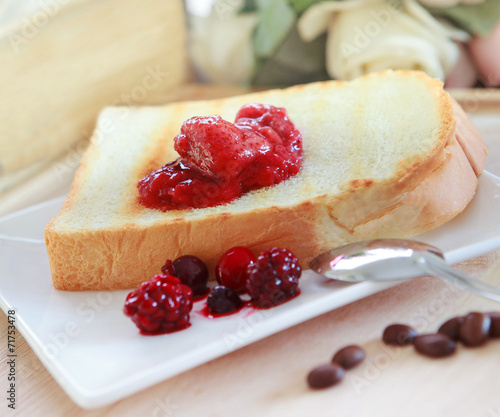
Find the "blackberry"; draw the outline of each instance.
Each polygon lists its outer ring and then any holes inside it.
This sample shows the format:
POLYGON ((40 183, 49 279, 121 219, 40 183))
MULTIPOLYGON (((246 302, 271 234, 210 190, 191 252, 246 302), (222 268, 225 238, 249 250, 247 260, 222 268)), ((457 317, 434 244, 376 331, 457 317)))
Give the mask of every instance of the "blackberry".
POLYGON ((299 279, 301 275, 301 268, 297 259, 293 253, 286 249, 274 247, 260 254, 254 264, 249 266, 246 287, 254 305, 261 308, 268 308, 282 303, 292 298, 299 293, 299 279))

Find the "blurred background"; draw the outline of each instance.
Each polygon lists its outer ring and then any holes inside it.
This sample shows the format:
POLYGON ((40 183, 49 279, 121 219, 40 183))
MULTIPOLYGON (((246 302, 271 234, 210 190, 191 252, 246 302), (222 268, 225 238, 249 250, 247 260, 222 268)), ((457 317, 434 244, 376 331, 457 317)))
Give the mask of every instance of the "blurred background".
POLYGON ((443 81, 448 89, 472 112, 484 102, 499 101, 500 71, 500 0, 132 0, 0 0, 0 215, 66 192, 90 138, 100 110, 106 105, 123 106, 123 117, 130 106, 161 104, 184 99, 200 99, 233 95, 248 91, 330 79, 349 80, 370 72, 388 69, 407 69, 420 70, 443 81))

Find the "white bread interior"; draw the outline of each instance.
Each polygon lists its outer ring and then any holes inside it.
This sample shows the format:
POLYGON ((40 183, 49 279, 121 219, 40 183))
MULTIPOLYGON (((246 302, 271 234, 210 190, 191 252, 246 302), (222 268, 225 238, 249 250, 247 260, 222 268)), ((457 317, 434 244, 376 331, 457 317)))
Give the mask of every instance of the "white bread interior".
POLYGON ((305 268, 314 256, 332 247, 358 240, 380 237, 409 237, 438 226, 462 211, 474 195, 486 158, 486 148, 481 138, 461 109, 442 88, 442 83, 419 72, 403 71, 385 71, 348 82, 329 81, 217 100, 175 103, 159 107, 128 108, 112 107, 101 112, 91 144, 76 175, 71 191, 60 213, 46 226, 46 240, 54 287, 67 290, 132 288, 159 272, 166 259, 173 259, 182 254, 191 254, 201 257, 212 270, 220 255, 232 246, 245 245, 257 252, 273 246, 287 247, 295 253, 305 268), (225 120, 232 121, 240 107, 248 102, 258 102, 286 108, 290 118, 303 135, 303 169, 298 175, 278 185, 249 193, 228 204, 204 209, 177 210, 164 212, 143 207, 137 201, 137 182, 149 172, 178 157, 173 148, 173 137, 179 132, 182 122, 193 116, 221 115, 225 120))

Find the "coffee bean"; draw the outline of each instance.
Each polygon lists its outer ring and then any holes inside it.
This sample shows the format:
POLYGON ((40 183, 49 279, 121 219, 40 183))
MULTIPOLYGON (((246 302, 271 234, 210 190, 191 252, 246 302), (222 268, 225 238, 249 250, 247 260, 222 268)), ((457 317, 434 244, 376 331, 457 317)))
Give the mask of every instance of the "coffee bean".
POLYGON ((490 337, 492 338, 496 338, 500 337, 500 312, 491 312, 488 314, 491 320, 490 331, 490 337))
POLYGON ((445 357, 450 355, 454 353, 456 349, 456 344, 451 338, 446 335, 442 333, 438 333, 434 334, 427 334, 416 336, 413 341, 414 346, 417 352, 427 356, 436 358, 445 357))
POLYGON ((459 328, 464 321, 464 317, 462 316, 458 316, 460 317, 454 317, 447 321, 439 328, 438 333, 440 333, 444 334, 448 336, 453 340, 459 340, 459 328))
POLYGON ((332 363, 335 363, 341 366, 347 370, 352 368, 356 366, 361 363, 364 359, 366 355, 365 351, 359 346, 355 345, 351 345, 345 347, 341 349, 334 355, 332 359, 332 363))
POLYGON ((486 342, 489 336, 491 321, 490 316, 486 314, 477 312, 473 312, 464 317, 464 321, 459 328, 459 338, 466 346, 473 347, 479 346, 486 342))
POLYGON ((411 344, 413 340, 418 334, 415 329, 407 325, 401 324, 392 324, 385 329, 383 333, 382 339, 386 344, 402 346, 406 345, 411 344))
POLYGON ((343 377, 345 372, 343 368, 339 365, 335 364, 326 364, 318 367, 312 370, 307 377, 307 381, 310 387, 315 389, 319 389, 326 388, 332 386, 341 381, 343 377))

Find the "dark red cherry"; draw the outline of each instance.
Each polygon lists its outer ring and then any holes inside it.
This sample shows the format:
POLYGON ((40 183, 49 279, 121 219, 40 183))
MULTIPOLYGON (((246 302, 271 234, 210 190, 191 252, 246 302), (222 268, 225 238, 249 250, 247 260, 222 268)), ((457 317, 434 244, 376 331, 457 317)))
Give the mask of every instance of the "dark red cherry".
POLYGON ((175 275, 180 279, 183 284, 188 286, 192 289, 194 298, 205 294, 207 290, 207 284, 209 276, 208 270, 204 262, 197 257, 192 255, 185 255, 178 258, 173 261, 173 266, 175 270, 175 275))

